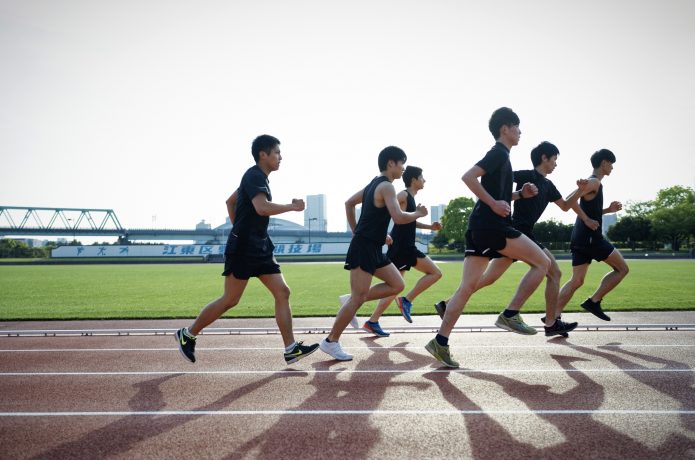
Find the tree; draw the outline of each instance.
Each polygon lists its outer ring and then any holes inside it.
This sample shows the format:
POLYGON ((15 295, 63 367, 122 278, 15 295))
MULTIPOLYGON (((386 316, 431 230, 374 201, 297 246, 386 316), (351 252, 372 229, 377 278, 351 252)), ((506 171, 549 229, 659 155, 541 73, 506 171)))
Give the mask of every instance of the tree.
POLYGON ((662 208, 674 208, 683 204, 695 204, 695 192, 691 187, 673 186, 668 188, 660 190, 657 194, 657 198, 653 201, 655 210, 662 208))
POLYGON ((651 241, 652 237, 652 226, 651 221, 646 217, 629 215, 622 218, 614 225, 608 229, 607 234, 611 240, 625 243, 629 245, 633 251, 636 249, 637 242, 644 242, 651 241))
POLYGON ((535 224, 533 230, 534 235, 540 242, 565 242, 570 241, 573 225, 571 224, 564 224, 554 219, 550 219, 547 221, 542 221, 535 224))
POLYGON ((687 239, 692 234, 695 227, 695 192, 691 187, 674 186, 659 191, 656 198, 653 203, 654 207, 649 216, 654 233, 657 237, 669 242, 674 252, 679 250, 683 239, 687 239))
POLYGON ((651 220, 655 235, 660 238, 670 243, 673 250, 677 252, 680 248, 682 240, 687 238, 692 234, 695 218, 695 205, 691 204, 682 204, 672 208, 663 208, 655 210, 651 216, 651 220))
POLYGON ((436 233, 436 235, 431 239, 431 243, 435 248, 440 249, 444 248, 447 244, 448 243, 448 239, 443 231, 440 231, 436 233))
POLYGON ((471 198, 463 197, 459 197, 450 201, 446 208, 442 217, 442 231, 450 243, 452 243, 461 253, 465 248, 465 234, 468 224, 469 218, 475 204, 471 198))
POLYGON ((628 202, 625 208, 625 211, 628 216, 637 217, 648 219, 650 214, 654 211, 654 201, 646 201, 644 202, 628 202))

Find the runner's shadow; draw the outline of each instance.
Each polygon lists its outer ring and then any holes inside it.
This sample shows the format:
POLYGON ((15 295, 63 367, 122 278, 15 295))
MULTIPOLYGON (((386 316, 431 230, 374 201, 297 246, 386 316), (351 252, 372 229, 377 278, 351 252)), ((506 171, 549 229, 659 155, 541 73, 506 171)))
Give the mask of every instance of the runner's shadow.
MULTIPOLYGON (((617 342, 612 342, 602 346, 598 346, 599 350, 572 344, 572 348, 583 353, 599 357, 608 361, 618 368, 623 369, 632 369, 637 371, 626 373, 629 377, 679 402, 682 410, 692 410, 695 402, 692 391, 694 383, 694 375, 692 371, 678 373, 678 378, 674 379, 669 373, 647 372, 650 368, 640 364, 635 361, 627 359, 621 355, 645 362, 662 365, 661 370, 691 369, 688 364, 673 360, 627 350, 620 347, 621 343, 617 342)), ((684 426, 690 430, 695 432, 695 417, 684 415, 680 417, 684 426)))
POLYGON ((563 452, 566 457, 578 457, 585 458, 595 456, 602 458, 652 458, 663 457, 665 453, 674 454, 686 454, 687 449, 683 449, 686 439, 679 436, 673 436, 667 442, 655 449, 648 446, 596 419, 595 411, 600 410, 605 400, 605 389, 574 366, 573 362, 584 362, 589 360, 577 357, 551 354, 551 356, 576 384, 570 389, 560 394, 545 384, 532 384, 498 374, 486 373, 474 373, 471 378, 497 383, 507 395, 524 403, 531 411, 565 411, 569 410, 586 411, 588 413, 558 414, 537 412, 538 416, 555 426, 564 438, 558 439, 552 445, 536 450, 532 456, 547 458, 557 457, 558 452, 563 452))
MULTIPOLYGON (((39 459, 72 458, 100 458, 128 453, 132 449, 136 449, 139 443, 168 432, 205 415, 201 414, 192 415, 137 415, 121 417, 114 422, 86 434, 79 439, 65 443, 33 457, 39 459)), ((187 377, 187 374, 172 374, 166 376, 132 384, 137 391, 128 403, 131 412, 145 412, 163 410, 168 406, 160 386, 169 380, 175 378, 187 377)), ((237 400, 276 380, 294 377, 307 377, 307 372, 294 372, 281 371, 241 387, 225 395, 212 403, 190 410, 195 411, 215 411, 227 409, 237 400)), ((200 385, 187 385, 183 382, 178 384, 182 388, 188 388, 192 397, 202 390, 200 385)))
POLYGON ((380 346, 378 342, 365 338, 370 344, 371 353, 367 359, 360 359, 353 371, 349 371, 350 364, 333 361, 316 362, 312 365, 316 372, 310 383, 316 391, 291 411, 309 411, 304 415, 293 413, 283 415, 267 430, 230 452, 225 458, 234 459, 249 455, 262 458, 302 459, 313 458, 362 458, 380 456, 371 451, 382 439, 381 429, 374 425, 372 411, 380 409, 386 393, 398 387, 414 388, 419 391, 430 386, 425 382, 405 382, 393 381, 397 376, 420 367, 421 356, 405 349, 405 343, 398 344, 394 350, 380 346), (405 357, 408 361, 395 363, 388 356, 392 353, 397 353, 405 357), (369 372, 376 369, 388 372, 369 372), (316 411, 328 411, 324 414, 317 414, 316 411), (292 441, 288 443, 288 434, 292 441))

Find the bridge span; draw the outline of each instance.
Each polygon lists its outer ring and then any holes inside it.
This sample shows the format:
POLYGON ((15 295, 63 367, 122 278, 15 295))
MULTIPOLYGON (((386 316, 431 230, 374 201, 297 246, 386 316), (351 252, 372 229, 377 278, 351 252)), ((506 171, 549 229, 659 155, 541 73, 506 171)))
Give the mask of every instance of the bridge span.
POLYGON ((123 227, 113 209, 32 207, 0 206, 0 235, 5 236, 30 237, 96 237, 101 236, 116 237, 126 241, 188 240, 225 242, 229 233, 219 229, 183 229, 127 228, 123 227))

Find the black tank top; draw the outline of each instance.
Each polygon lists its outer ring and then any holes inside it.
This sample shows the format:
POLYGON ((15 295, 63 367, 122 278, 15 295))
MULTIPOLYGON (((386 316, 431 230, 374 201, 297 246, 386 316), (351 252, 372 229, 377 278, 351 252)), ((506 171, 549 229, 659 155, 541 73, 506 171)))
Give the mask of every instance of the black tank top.
POLYGON ((573 228, 572 240, 584 239, 588 240, 590 238, 602 237, 603 196, 602 189, 602 185, 601 183, 594 198, 590 200, 586 200, 584 197, 580 198, 580 207, 589 218, 596 221, 600 224, 597 229, 593 231, 587 227, 579 217, 576 218, 574 229, 573 228))
POLYGON ((355 234, 370 240, 381 244, 385 243, 389 223, 391 218, 387 207, 377 208, 374 204, 374 196, 375 190, 379 184, 389 180, 384 176, 376 176, 364 190, 363 199, 360 217, 355 230, 355 234))
MULTIPOLYGON (((394 224, 394 225, 391 231, 391 236, 393 239, 393 245, 399 247, 407 247, 415 245, 416 226, 416 222, 415 221, 405 224, 394 224)), ((416 205, 414 197, 406 189, 407 199, 405 212, 414 212, 416 209, 416 205)))

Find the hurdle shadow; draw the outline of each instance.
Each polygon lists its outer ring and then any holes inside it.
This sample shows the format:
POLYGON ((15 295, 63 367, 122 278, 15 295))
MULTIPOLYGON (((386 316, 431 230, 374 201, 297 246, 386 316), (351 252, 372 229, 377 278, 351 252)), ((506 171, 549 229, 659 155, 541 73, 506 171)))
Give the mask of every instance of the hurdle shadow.
MULTIPOLYGON (((365 413, 338 414, 334 413, 301 415, 295 414, 281 415, 273 425, 262 433, 230 452, 225 458, 234 459, 253 453, 253 457, 290 459, 325 458, 366 458, 375 456, 372 450, 382 438, 381 430, 374 425, 369 411, 379 409, 387 391, 399 386, 421 390, 431 386, 426 382, 397 382, 393 380, 402 372, 374 373, 360 373, 359 370, 390 369, 397 365, 389 358, 390 353, 398 353, 407 358, 407 362, 399 362, 397 366, 405 372, 420 368, 423 361, 422 356, 402 348, 387 351, 371 338, 363 338, 362 341, 368 343, 372 352, 368 358, 359 361, 348 379, 340 372, 319 372, 347 370, 346 365, 335 360, 315 362, 312 367, 317 371, 309 383, 316 391, 292 411, 329 411, 344 410, 365 411, 365 413), (288 443, 288 434, 294 439, 288 443)), ((405 347, 407 343, 398 343, 395 347, 405 347)))
MULTIPOLYGON (((36 459, 75 458, 103 458, 127 453, 139 443, 163 434, 204 416, 204 414, 169 416, 147 415, 125 416, 101 428, 92 431, 76 440, 67 442, 34 457, 36 459)), ((130 410, 136 412, 157 411, 166 409, 166 403, 160 386, 169 380, 186 374, 172 374, 166 376, 140 382, 133 385, 138 391, 128 403, 130 410)), ((212 403, 191 410, 194 411, 211 411, 228 409, 233 402, 276 380, 297 377, 307 377, 307 373, 279 371, 278 372, 243 386, 225 395, 212 403)), ((194 392, 201 391, 201 386, 195 386, 189 391, 194 392)))

